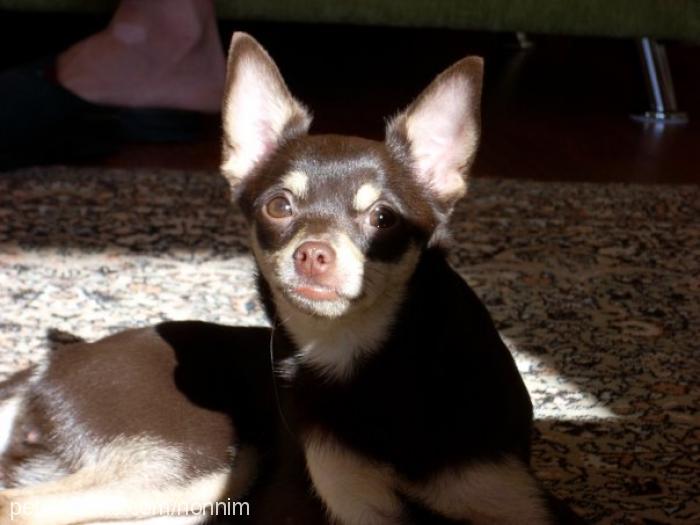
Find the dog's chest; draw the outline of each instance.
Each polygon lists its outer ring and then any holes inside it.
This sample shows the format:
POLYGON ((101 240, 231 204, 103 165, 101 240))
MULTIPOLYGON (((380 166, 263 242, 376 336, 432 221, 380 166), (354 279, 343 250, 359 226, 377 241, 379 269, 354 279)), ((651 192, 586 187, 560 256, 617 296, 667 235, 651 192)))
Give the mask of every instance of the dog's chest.
POLYGON ((356 455, 388 465, 409 478, 421 477, 462 452, 451 449, 452 439, 443 438, 447 432, 454 433, 458 430, 444 420, 444 404, 451 402, 443 396, 426 370, 400 363, 394 363, 386 356, 374 355, 359 368, 356 375, 345 381, 330 381, 311 366, 300 365, 295 359, 284 362, 283 369, 287 388, 283 388, 284 412, 295 433, 300 436, 307 436, 320 431, 356 455))

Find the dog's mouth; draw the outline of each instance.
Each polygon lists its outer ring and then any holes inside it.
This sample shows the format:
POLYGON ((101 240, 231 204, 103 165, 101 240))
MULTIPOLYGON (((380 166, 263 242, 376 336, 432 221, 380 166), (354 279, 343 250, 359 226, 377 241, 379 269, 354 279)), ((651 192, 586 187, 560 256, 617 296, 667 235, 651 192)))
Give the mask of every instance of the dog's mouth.
POLYGON ((341 294, 336 289, 329 287, 312 284, 305 284, 296 285, 292 290, 294 294, 311 301, 335 301, 341 298, 341 294))
POLYGON ((354 300, 346 294, 340 289, 331 286, 327 286, 316 283, 297 281, 280 287, 281 292, 292 305, 301 311, 314 316, 329 317, 337 317, 345 314, 354 300))

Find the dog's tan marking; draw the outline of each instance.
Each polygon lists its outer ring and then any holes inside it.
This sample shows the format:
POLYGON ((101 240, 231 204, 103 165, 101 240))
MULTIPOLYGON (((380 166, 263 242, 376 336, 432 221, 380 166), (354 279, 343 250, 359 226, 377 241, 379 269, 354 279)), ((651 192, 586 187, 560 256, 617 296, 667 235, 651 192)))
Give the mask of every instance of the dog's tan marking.
POLYGON ((133 476, 111 481, 100 479, 103 473, 94 469, 86 468, 55 482, 24 489, 13 489, 0 493, 0 525, 67 525, 107 521, 114 522, 152 518, 165 518, 167 510, 171 512, 170 519, 184 518, 196 523, 204 520, 206 516, 198 516, 198 520, 193 520, 193 514, 222 497, 227 486, 228 472, 217 473, 180 486, 173 485, 160 488, 146 484, 140 476, 143 472, 135 471, 133 476), (176 515, 175 509, 182 509, 182 514, 176 515))
POLYGON ((206 516, 195 514, 198 509, 228 497, 235 498, 245 493, 253 477, 255 459, 246 452, 237 456, 233 472, 227 468, 192 480, 184 478, 181 469, 182 461, 178 449, 150 440, 121 440, 100 450, 98 463, 85 465, 75 472, 55 481, 0 492, 0 525, 67 525, 102 522, 125 522, 152 519, 153 523, 186 525, 203 522, 206 516), (193 509, 193 513, 167 516, 164 512, 179 509, 193 509))
POLYGON ((546 525, 550 523, 541 490, 524 464, 514 458, 492 463, 472 464, 447 468, 427 481, 419 483, 405 480, 388 465, 373 461, 349 449, 329 435, 315 432, 304 438, 307 467, 315 489, 333 518, 344 525, 394 525, 401 522, 402 504, 397 494, 404 494, 437 514, 456 521, 463 521, 479 525, 517 525, 521 524, 546 525))
POLYGON ((545 525, 549 523, 547 510, 541 496, 542 492, 534 478, 523 464, 515 458, 509 458, 499 462, 476 464, 460 467, 447 468, 424 484, 403 483, 401 490, 440 514, 453 520, 464 521, 477 525, 488 524, 516 525, 521 524, 545 525))
POLYGON ((380 197, 381 191, 377 186, 372 183, 365 183, 357 190, 353 203, 354 209, 359 212, 364 212, 380 197))
POLYGON ((309 436, 305 441, 307 467, 315 489, 332 517, 344 525, 386 525, 399 523, 401 511, 401 503, 394 490, 395 475, 389 467, 376 464, 341 445, 330 436, 317 434, 309 436))
POLYGON ((290 191, 296 198, 302 199, 306 197, 308 193, 309 178, 306 173, 299 171, 292 171, 284 176, 282 179, 283 186, 290 191))
POLYGON ((332 232, 330 236, 332 245, 336 251, 338 272, 343 283, 341 287, 343 293, 349 297, 354 298, 361 294, 362 288, 366 259, 363 253, 346 233, 342 232, 332 232))

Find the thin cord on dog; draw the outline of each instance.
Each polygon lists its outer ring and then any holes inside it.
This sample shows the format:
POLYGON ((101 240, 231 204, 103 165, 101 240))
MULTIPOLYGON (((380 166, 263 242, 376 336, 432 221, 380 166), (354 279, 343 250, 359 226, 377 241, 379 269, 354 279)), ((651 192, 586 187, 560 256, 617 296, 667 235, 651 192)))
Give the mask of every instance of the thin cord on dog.
POLYGON ((281 403, 275 366, 274 349, 274 335, 278 324, 275 319, 271 324, 271 331, 269 347, 271 368, 273 387, 277 407, 279 415, 284 427, 293 438, 294 434, 291 429, 285 416, 281 403))

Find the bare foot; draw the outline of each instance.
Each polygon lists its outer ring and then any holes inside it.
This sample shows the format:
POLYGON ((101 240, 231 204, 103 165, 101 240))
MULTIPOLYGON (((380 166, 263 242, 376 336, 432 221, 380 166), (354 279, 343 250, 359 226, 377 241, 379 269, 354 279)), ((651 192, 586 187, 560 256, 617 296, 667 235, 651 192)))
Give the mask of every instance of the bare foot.
POLYGON ((219 36, 212 2, 199 0, 122 0, 112 20, 106 29, 74 45, 57 58, 57 80, 70 91, 93 103, 132 107, 153 107, 191 110, 216 113, 220 110, 225 74, 225 60, 219 36))

